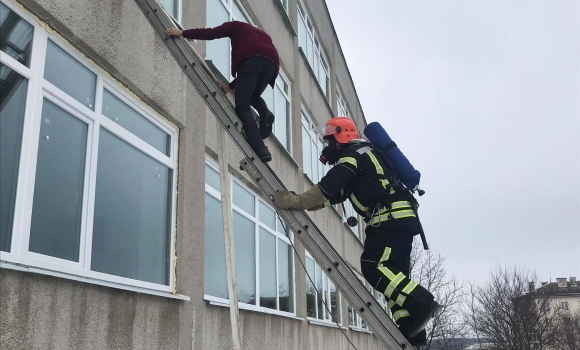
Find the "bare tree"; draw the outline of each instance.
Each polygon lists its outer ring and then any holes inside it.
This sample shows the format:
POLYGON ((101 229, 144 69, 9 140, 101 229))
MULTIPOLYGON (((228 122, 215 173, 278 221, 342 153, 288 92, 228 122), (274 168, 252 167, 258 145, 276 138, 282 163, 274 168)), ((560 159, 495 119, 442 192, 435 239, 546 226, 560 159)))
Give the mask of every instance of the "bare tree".
POLYGON ((553 348, 555 350, 580 350, 580 308, 574 313, 562 312, 558 317, 556 325, 557 329, 554 341, 553 348))
POLYGON ((445 262, 445 258, 439 254, 434 254, 430 250, 424 251, 418 241, 415 241, 413 247, 411 254, 411 278, 426 288, 434 295, 436 299, 442 306, 442 311, 433 319, 430 322, 426 328, 427 331, 428 343, 423 349, 430 349, 434 347, 435 339, 437 344, 437 349, 460 349, 464 346, 458 339, 463 337, 465 333, 465 325, 462 318, 461 305, 463 298, 463 283, 458 282, 454 276, 450 276, 447 272, 445 262))
POLYGON ((507 350, 525 350, 546 349, 555 339, 557 320, 559 316, 559 308, 555 307, 555 303, 549 294, 536 292, 535 287, 537 280, 535 274, 518 268, 499 267, 491 276, 490 281, 482 286, 470 284, 471 295, 466 298, 466 305, 464 319, 478 339, 486 338, 492 341, 494 349, 507 350))

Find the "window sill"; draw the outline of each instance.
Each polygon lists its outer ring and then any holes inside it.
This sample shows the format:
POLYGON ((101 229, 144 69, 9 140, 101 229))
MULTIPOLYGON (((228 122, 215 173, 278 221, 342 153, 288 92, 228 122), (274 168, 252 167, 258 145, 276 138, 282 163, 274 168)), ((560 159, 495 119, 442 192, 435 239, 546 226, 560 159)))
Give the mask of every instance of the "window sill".
POLYGON ((293 36, 297 38, 297 33, 292 23, 286 10, 280 1, 281 0, 273 0, 277 9, 278 9, 282 17, 285 24, 288 28, 293 36))
POLYGON ((6 269, 25 272, 34 273, 56 277, 71 280, 107 287, 123 290, 169 298, 174 299, 189 301, 191 297, 180 294, 174 294, 170 292, 160 291, 139 287, 133 286, 86 277, 64 273, 32 267, 0 261, 0 269, 6 269))
POLYGON ((302 48, 303 47, 298 47, 299 51, 302 57, 305 62, 308 69, 312 77, 315 81, 315 85, 317 86, 320 93, 325 97, 324 100, 325 104, 327 107, 332 118, 334 115, 332 108, 329 103, 328 98, 322 89, 322 88, 319 83, 313 70, 309 63, 305 53, 302 48))
POLYGON ((349 329, 353 331, 364 333, 373 334, 370 330, 358 327, 353 326, 349 326, 349 329))
MULTIPOLYGON (((262 313, 269 314, 276 316, 281 316, 300 321, 304 321, 304 319, 296 316, 293 314, 276 310, 244 304, 242 303, 238 303, 238 307, 240 310, 244 310, 262 313)), ((229 300, 214 297, 204 294, 204 300, 210 304, 210 305, 230 308, 229 300)))
POLYGON ((348 328, 341 326, 339 327, 336 323, 329 321, 325 321, 314 318, 312 318, 308 317, 307 319, 308 323, 315 325, 333 328, 339 328, 347 330, 346 329, 348 328))

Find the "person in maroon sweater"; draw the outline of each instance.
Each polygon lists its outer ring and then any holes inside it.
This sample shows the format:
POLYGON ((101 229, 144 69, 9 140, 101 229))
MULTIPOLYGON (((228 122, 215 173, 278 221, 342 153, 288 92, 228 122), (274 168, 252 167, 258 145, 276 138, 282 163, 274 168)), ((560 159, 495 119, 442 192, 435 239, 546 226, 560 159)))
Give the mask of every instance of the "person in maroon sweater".
POLYGON ((272 133, 272 124, 275 118, 273 113, 269 110, 261 96, 268 84, 274 88, 275 82, 279 72, 279 56, 270 36, 266 32, 246 23, 235 21, 231 21, 214 28, 206 28, 182 30, 175 28, 169 28, 166 32, 166 36, 181 36, 190 39, 210 40, 227 37, 231 39, 232 56, 231 71, 235 79, 227 85, 221 85, 226 93, 231 89, 235 89, 235 108, 236 114, 243 124, 244 129, 248 143, 263 162, 271 161, 271 155, 263 140, 272 133), (254 107, 260 115, 258 128, 252 115, 250 106, 254 107))

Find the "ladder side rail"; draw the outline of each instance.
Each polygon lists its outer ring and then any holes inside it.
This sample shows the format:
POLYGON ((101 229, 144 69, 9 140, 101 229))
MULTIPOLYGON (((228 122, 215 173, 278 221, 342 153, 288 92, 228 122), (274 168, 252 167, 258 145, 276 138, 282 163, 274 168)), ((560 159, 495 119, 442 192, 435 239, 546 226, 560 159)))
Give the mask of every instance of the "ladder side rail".
MULTIPOLYGON (((272 196, 276 191, 286 189, 282 183, 268 166, 260 161, 240 133, 241 124, 235 113, 232 105, 223 92, 211 78, 193 49, 184 38, 170 39, 165 39, 165 29, 175 25, 168 18, 163 9, 156 0, 135 0, 144 14, 163 41, 194 87, 205 98, 205 102, 237 146, 247 158, 242 161, 242 167, 249 173, 253 180, 268 196, 272 196)), ((391 319, 369 292, 360 282, 348 265, 336 251, 306 213, 301 211, 285 210, 279 210, 281 215, 315 259, 326 271, 330 268, 329 276, 341 290, 342 294, 352 305, 380 339, 390 348, 412 349, 412 347, 400 333, 391 319)))

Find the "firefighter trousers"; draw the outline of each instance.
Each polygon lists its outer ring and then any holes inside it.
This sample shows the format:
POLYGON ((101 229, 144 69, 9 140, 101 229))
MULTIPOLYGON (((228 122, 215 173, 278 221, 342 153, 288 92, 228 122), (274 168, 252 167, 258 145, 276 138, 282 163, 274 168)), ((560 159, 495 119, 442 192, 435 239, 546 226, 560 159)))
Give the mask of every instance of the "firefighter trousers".
POLYGON ((414 321, 414 317, 423 311, 434 299, 433 295, 426 289, 410 278, 410 255, 412 247, 413 237, 416 233, 415 231, 367 226, 364 245, 364 250, 361 256, 361 270, 366 280, 378 291, 384 294, 395 321, 403 331, 409 328, 414 321))

